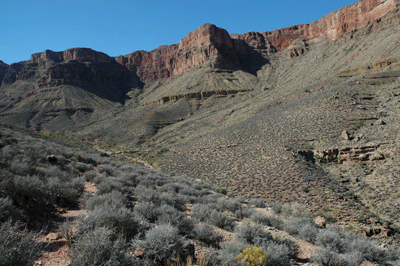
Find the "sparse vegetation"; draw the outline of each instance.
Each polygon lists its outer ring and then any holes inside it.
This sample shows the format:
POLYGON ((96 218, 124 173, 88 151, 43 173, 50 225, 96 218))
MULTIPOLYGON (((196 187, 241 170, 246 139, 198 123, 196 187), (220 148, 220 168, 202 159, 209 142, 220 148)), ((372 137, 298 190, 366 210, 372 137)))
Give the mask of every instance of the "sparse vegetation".
POLYGON ((291 260, 297 260, 299 247, 292 241, 275 237, 272 232, 283 229, 293 236, 318 245, 321 249, 312 260, 323 265, 357 264, 366 260, 379 263, 399 260, 399 252, 382 250, 373 242, 360 235, 345 231, 336 225, 328 225, 326 229, 318 226, 313 221, 314 217, 303 205, 295 204, 268 203, 274 214, 264 214, 253 208, 266 208, 265 200, 255 197, 247 201, 231 192, 222 191, 211 184, 187 177, 167 175, 154 170, 104 157, 89 151, 77 151, 57 144, 30 145, 22 142, 23 137, 18 137, 4 148, 20 155, 18 160, 26 165, 18 169, 10 166, 14 159, 6 156, 0 159, 3 165, 0 187, 0 213, 1 237, 14 239, 12 243, 6 241, 4 249, 12 249, 8 261, 20 259, 22 264, 29 264, 38 257, 44 248, 37 240, 37 228, 29 230, 31 224, 55 213, 61 208, 65 210, 80 205, 90 211, 76 219, 69 219, 59 226, 59 232, 69 247, 71 256, 71 265, 106 265, 173 264, 180 260, 183 264, 195 257, 192 242, 211 251, 207 258, 197 258, 199 262, 206 259, 212 265, 256 265, 259 261, 254 246, 265 256, 261 263, 272 265, 289 265, 291 260), (96 192, 83 193, 84 181, 96 184, 96 192), (233 235, 233 240, 223 241, 226 234, 233 235), (41 154, 36 161, 31 154, 41 154), (9 218, 20 221, 13 225, 9 218), (27 245, 33 248, 28 251, 23 249, 27 245), (52 156, 50 161, 48 155, 57 156, 57 162, 52 156))
POLYGON ((25 230, 21 223, 14 223, 10 220, 0 224, 0 265, 3 266, 26 265, 31 265, 40 255, 42 251, 42 244, 37 242, 38 235, 30 232, 26 229, 25 230))

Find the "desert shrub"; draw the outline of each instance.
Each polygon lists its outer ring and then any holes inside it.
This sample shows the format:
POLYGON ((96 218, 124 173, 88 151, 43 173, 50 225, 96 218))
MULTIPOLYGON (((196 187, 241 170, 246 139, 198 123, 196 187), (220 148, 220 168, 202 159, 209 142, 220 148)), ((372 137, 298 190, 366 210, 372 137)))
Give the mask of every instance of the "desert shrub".
POLYGON ((133 265, 132 261, 128 259, 127 254, 128 250, 126 244, 119 239, 117 239, 114 233, 111 229, 103 227, 99 227, 92 231, 87 232, 76 240, 72 246, 71 261, 71 266, 110 265, 133 265))
POLYGON ((222 229, 229 230, 227 231, 232 231, 234 228, 234 220, 226 215, 227 214, 213 210, 210 214, 207 220, 208 220, 208 222, 222 229))
POLYGON ((288 251, 287 256, 288 254, 289 259, 297 259, 299 252, 299 245, 295 242, 291 240, 286 238, 282 239, 281 238, 277 238, 273 240, 276 244, 286 246, 288 251))
POLYGON ((101 174, 103 174, 107 176, 111 176, 113 175, 115 170, 117 170, 110 164, 103 164, 105 165, 101 165, 97 166, 97 171, 101 174))
POLYGON ((272 202, 269 204, 275 214, 280 215, 285 218, 289 219, 290 218, 303 218, 311 220, 313 217, 312 213, 303 205, 296 203, 291 205, 287 204, 283 204, 275 202, 272 202))
POLYGON ((350 232, 345 234, 345 238, 347 250, 357 254, 361 254, 359 259, 367 260, 372 262, 383 263, 390 259, 390 255, 381 250, 378 246, 378 242, 367 239, 362 235, 350 232))
POLYGON ((92 164, 93 166, 97 166, 97 162, 93 159, 90 157, 92 156, 85 153, 76 153, 74 156, 75 160, 78 162, 88 164, 92 164))
POLYGON ((238 254, 236 258, 244 265, 249 266, 265 265, 270 263, 269 256, 262 248, 255 246, 247 248, 240 253, 238 254))
POLYGON ((74 225, 72 220, 68 219, 62 223, 59 227, 59 232, 62 237, 67 241, 68 245, 71 245, 74 237, 75 236, 74 231, 74 225))
POLYGON ((177 228, 181 234, 185 234, 193 228, 193 227, 192 223, 188 217, 187 216, 186 218, 184 213, 180 212, 173 207, 169 205, 164 204, 157 208, 156 211, 159 215, 157 219, 157 223, 160 224, 169 224, 177 228))
POLYGON ((316 238, 316 244, 323 247, 324 248, 329 251, 343 253, 346 249, 346 243, 341 233, 333 230, 329 230, 325 229, 327 230, 321 230, 318 234, 316 238))
POLYGON ((171 225, 165 224, 153 228, 146 232, 144 240, 142 245, 145 250, 145 258, 155 263, 160 263, 170 258, 182 251, 184 243, 177 229, 171 225))
POLYGON ((221 248, 220 252, 221 260, 223 261, 224 265, 241 265, 241 263, 236 258, 241 252, 247 248, 252 247, 248 244, 243 242, 237 241, 232 241, 230 242, 225 242, 221 244, 221 248))
POLYGON ((97 185, 98 185, 108 179, 109 178, 104 175, 98 174, 93 178, 93 182, 97 185))
POLYGON ((40 256, 42 248, 40 243, 36 242, 35 239, 37 235, 26 230, 21 230, 22 224, 17 223, 13 225, 11 221, 8 221, 0 224, 0 266, 28 265, 30 265, 40 256))
POLYGON ((400 258, 400 247, 395 245, 388 245, 387 244, 386 253, 388 260, 392 261, 399 260, 400 258))
POLYGON ((206 221, 210 215, 212 211, 212 209, 208 206, 204 204, 194 204, 191 211, 192 213, 192 215, 201 221, 206 221))
POLYGON ((108 178, 104 178, 101 182, 97 184, 96 189, 97 187, 97 193, 100 194, 104 194, 112 192, 113 190, 122 191, 120 192, 124 191, 124 188, 122 183, 115 179, 108 178))
POLYGON ((309 219, 309 220, 313 219, 313 215, 312 214, 305 206, 298 203, 293 203, 295 204, 284 206, 283 216, 287 217, 302 218, 309 219))
POLYGON ((313 223, 305 223, 299 230, 297 235, 298 235, 299 238, 309 242, 311 243, 315 243, 316 241, 317 236, 319 232, 319 230, 315 224, 313 223))
POLYGON ((148 187, 143 186, 143 185, 140 184, 136 187, 135 192, 136 194, 139 202, 153 202, 158 200, 156 200, 157 196, 157 192, 155 189, 148 187))
POLYGON ((207 195, 211 193, 210 191, 204 189, 196 183, 192 186, 186 185, 184 187, 180 189, 179 193, 187 196, 194 197, 197 201, 197 198, 202 196, 207 195))
POLYGON ((284 224, 284 230, 291 235, 298 235, 303 229, 304 231, 303 227, 305 227, 309 228, 309 226, 313 226, 313 222, 311 222, 308 220, 304 218, 293 218, 289 220, 284 224))
POLYGON ((281 244, 270 241, 265 247, 263 246, 264 249, 269 256, 270 265, 279 266, 283 266, 290 265, 291 253, 290 247, 284 244, 281 244))
POLYGON ((150 223, 155 223, 155 222, 160 214, 154 203, 150 202, 140 202, 136 204, 134 208, 134 211, 137 215, 139 217, 150 223))
POLYGON ((16 207, 23 209, 26 213, 31 214, 36 214, 45 210, 46 205, 46 201, 45 184, 39 177, 35 176, 9 176, 3 181, 4 191, 4 195, 2 196, 7 196, 12 199, 16 207))
POLYGON ((15 156, 11 163, 10 164, 10 171, 18 175, 32 175, 36 174, 35 165, 35 161, 28 157, 24 156, 24 154, 20 154, 16 156, 15 156))
POLYGON ((11 218, 15 220, 19 220, 17 219, 21 217, 21 212, 13 205, 13 201, 9 198, 8 197, 4 198, 0 197, 0 223, 3 222, 5 222, 11 218))
POLYGON ((241 220, 242 219, 251 217, 251 215, 256 211, 252 208, 242 206, 241 205, 239 209, 235 211, 234 215, 237 219, 241 220))
POLYGON ((248 203, 250 206, 258 208, 264 208, 266 207, 265 200, 261 198, 253 198, 249 200, 248 203))
POLYGON ((199 203, 204 204, 211 205, 212 203, 216 203, 220 197, 224 195, 221 194, 214 193, 212 194, 208 194, 201 197, 198 201, 199 203))
POLYGON ((322 266, 345 266, 346 264, 346 262, 342 260, 338 254, 334 252, 330 251, 326 249, 323 248, 319 250, 317 254, 315 254, 312 258, 312 262, 322 266))
POLYGON ((259 212, 255 212, 250 216, 250 220, 256 223, 259 223, 263 225, 274 227, 278 229, 283 229, 283 221, 277 217, 271 215, 267 215, 259 212))
POLYGON ((255 245, 260 245, 260 243, 264 243, 264 242, 272 240, 272 236, 268 232, 264 231, 263 227, 259 224, 245 223, 235 229, 236 237, 239 241, 247 243, 252 245, 257 244, 255 245))
POLYGON ((61 179, 62 180, 66 180, 71 178, 72 177, 71 174, 65 171, 64 171, 57 166, 55 165, 44 165, 40 166, 36 166, 35 169, 37 175, 43 177, 49 177, 51 178, 56 177, 61 179))
POLYGON ((283 208, 283 204, 282 203, 271 201, 273 202, 269 202, 269 205, 274 213, 277 215, 281 214, 283 208))
POLYGON ((185 207, 186 201, 186 200, 184 196, 176 193, 168 192, 164 192, 166 193, 160 193, 159 192, 158 197, 155 198, 158 205, 165 204, 172 206, 178 210, 182 211, 186 210, 186 205, 185 207))
POLYGON ((228 191, 226 188, 222 187, 217 187, 213 190, 216 190, 214 191, 223 195, 227 195, 228 191))
POLYGON ((83 192, 84 188, 84 181, 79 177, 69 180, 63 180, 57 177, 49 179, 46 185, 46 190, 51 202, 54 204, 63 205, 71 205, 75 204, 83 192))
POLYGON ((88 194, 85 194, 84 200, 84 204, 86 208, 90 211, 93 211, 95 207, 109 204, 113 204, 117 206, 124 207, 126 207, 127 203, 127 201, 126 196, 121 193, 122 192, 116 191, 115 190, 110 193, 104 194, 97 196, 88 196, 88 194))
POLYGON ((358 251, 351 251, 351 252, 344 254, 344 258, 345 264, 347 266, 357 266, 361 265, 364 261, 365 259, 364 254, 358 251))
POLYGON ((219 211, 228 211, 226 210, 233 212, 233 213, 242 208, 242 203, 234 199, 230 199, 218 198, 215 204, 213 204, 214 208, 219 211))
POLYGON ((134 213, 130 210, 125 207, 122 207, 111 203, 103 206, 99 206, 95 207, 93 211, 89 213, 86 217, 80 219, 78 223, 78 235, 81 235, 85 233, 100 227, 105 227, 114 230, 119 235, 129 239, 133 237, 138 233, 139 229, 139 225, 134 213))
POLYGON ((92 169, 93 169, 93 165, 84 163, 74 163, 74 166, 78 171, 83 173, 92 169))
POLYGON ((206 245, 215 247, 219 247, 219 245, 222 240, 222 236, 215 232, 212 226, 209 225, 204 223, 198 223, 194 228, 192 234, 193 238, 194 238, 201 241, 206 244, 206 245))

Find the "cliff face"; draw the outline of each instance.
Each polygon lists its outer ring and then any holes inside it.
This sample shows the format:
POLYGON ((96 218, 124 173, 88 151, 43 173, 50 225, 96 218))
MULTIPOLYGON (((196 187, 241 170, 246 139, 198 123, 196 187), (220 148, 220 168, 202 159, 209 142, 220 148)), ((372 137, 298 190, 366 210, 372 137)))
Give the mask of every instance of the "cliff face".
POLYGON ((114 60, 106 54, 86 48, 73 48, 60 52, 55 52, 50 50, 46 50, 45 52, 33 54, 31 58, 30 62, 39 64, 39 66, 44 66, 45 61, 64 62, 71 60, 89 61, 101 63, 112 63, 114 60))
POLYGON ((89 83, 102 82, 114 82, 118 80, 127 80, 131 77, 137 75, 144 83, 185 73, 191 69, 202 66, 213 68, 231 69, 238 68, 255 74, 257 70, 265 64, 269 55, 288 48, 287 58, 301 55, 307 51, 306 42, 317 42, 323 40, 338 40, 345 34, 379 22, 381 17, 399 7, 399 0, 362 0, 333 12, 313 23, 293 26, 277 30, 264 32, 250 32, 243 34, 230 34, 226 31, 211 24, 205 24, 187 35, 177 44, 162 46, 150 52, 142 51, 137 51, 125 56, 113 58, 103 53, 85 48, 75 48, 66 50, 62 52, 55 52, 48 50, 42 53, 32 54, 30 61, 4 66, 0 71, 0 75, 3 84, 9 84, 19 79, 28 79, 35 74, 34 67, 38 67, 46 70, 37 84, 40 87, 67 83, 82 86, 89 83))
POLYGON ((178 45, 170 45, 168 46, 162 46, 150 52, 142 51, 137 51, 125 56, 121 56, 114 58, 117 62, 125 66, 130 70, 138 75, 144 82, 165 78, 172 76, 174 69, 174 64, 178 47, 178 45))
POLYGON ((151 81, 161 78, 167 78, 175 74, 179 74, 184 73, 193 67, 208 63, 212 67, 216 67, 231 68, 238 60, 238 56, 235 51, 233 41, 227 31, 210 24, 205 24, 194 31, 190 33, 178 44, 166 46, 162 46, 150 52, 140 51, 135 52, 126 56, 120 56, 116 58, 117 62, 124 65, 129 69, 136 72, 137 74, 144 82, 151 81))
POLYGON ((190 69, 205 64, 209 67, 231 69, 235 67, 251 70, 257 67, 251 64, 260 59, 278 51, 291 48, 287 55, 289 57, 298 56, 305 52, 305 46, 293 44, 298 39, 311 42, 315 42, 323 40, 338 40, 345 34, 378 22, 380 18, 400 5, 398 0, 361 0, 349 6, 344 7, 327 15, 319 20, 309 24, 298 25, 276 30, 263 32, 250 32, 243 34, 235 34, 229 35, 226 30, 217 27, 211 24, 204 24, 194 31, 186 35, 178 44, 160 47, 150 52, 138 51, 128 55, 117 57, 116 61, 133 71, 145 82, 151 81, 161 78, 167 78, 173 75, 185 73, 190 69))
MULTIPOLYGON (((111 57, 103 53, 86 48, 74 48, 59 52, 55 52, 48 50, 42 53, 37 53, 32 55, 30 60, 26 66, 35 66, 39 68, 45 69, 43 74, 35 86, 36 88, 47 87, 64 84, 67 84, 86 87, 98 83, 118 83, 122 81, 127 81, 133 73, 119 64, 111 57)), ((20 72, 20 73, 24 73, 24 67, 20 72)), ((20 74, 17 78, 23 79, 20 74)), ((30 77, 28 75, 25 79, 30 77)))
POLYGON ((330 40, 338 40, 346 33, 362 28, 378 20, 386 14, 396 8, 400 5, 398 0, 362 0, 351 5, 344 7, 325 16, 319 20, 309 24, 305 24, 297 25, 276 30, 259 33, 251 32, 243 34, 235 34, 231 36, 244 41, 253 47, 266 48, 266 45, 273 49, 280 50, 288 48, 294 40, 301 38, 313 42, 329 39, 330 40))

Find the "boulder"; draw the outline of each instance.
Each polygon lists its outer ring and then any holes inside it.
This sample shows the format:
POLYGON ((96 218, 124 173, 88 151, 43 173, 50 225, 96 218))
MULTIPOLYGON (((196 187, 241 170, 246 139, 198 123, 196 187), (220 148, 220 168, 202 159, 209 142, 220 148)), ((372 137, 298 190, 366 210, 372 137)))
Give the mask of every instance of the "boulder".
POLYGON ((323 217, 319 216, 315 218, 315 223, 319 226, 325 228, 326 226, 326 219, 323 217))

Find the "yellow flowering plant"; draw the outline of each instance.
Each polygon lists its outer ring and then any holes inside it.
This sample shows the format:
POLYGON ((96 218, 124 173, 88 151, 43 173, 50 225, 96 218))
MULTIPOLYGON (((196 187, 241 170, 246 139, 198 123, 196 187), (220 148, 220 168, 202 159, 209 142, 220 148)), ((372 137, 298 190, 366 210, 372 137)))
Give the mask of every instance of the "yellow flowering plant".
POLYGON ((236 257, 239 261, 241 261, 243 265, 248 266, 255 266, 268 265, 269 263, 269 259, 268 261, 269 256, 261 247, 253 246, 255 247, 247 248, 236 257))

